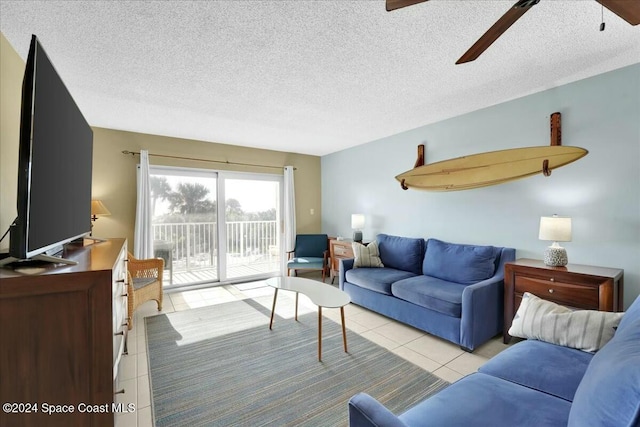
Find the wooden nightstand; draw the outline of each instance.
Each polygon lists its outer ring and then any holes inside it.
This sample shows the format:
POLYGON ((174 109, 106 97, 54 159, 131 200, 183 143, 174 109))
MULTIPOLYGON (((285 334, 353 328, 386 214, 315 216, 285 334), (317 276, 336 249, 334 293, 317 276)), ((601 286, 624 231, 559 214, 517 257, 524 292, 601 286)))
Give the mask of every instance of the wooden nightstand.
POLYGON ((548 267, 541 260, 528 259, 520 259, 505 264, 504 293, 504 318, 503 341, 507 344, 511 338, 508 332, 515 314, 519 306, 524 292, 528 292, 547 300, 573 308, 617 312, 623 310, 623 270, 619 269, 570 264, 564 267, 548 267))

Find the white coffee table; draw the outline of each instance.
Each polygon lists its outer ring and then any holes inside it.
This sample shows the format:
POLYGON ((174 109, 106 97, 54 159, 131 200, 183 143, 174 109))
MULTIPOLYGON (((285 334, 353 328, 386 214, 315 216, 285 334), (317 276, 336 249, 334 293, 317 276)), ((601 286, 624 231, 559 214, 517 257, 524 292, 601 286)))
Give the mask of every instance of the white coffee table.
POLYGON ((350 303, 350 297, 347 293, 332 286, 324 283, 309 279, 297 277, 276 277, 268 279, 265 283, 275 289, 269 328, 272 329, 277 296, 280 289, 294 292, 296 293, 295 306, 295 319, 297 322, 298 312, 298 295, 301 293, 309 297, 312 302, 318 306, 318 360, 321 361, 322 343, 322 308, 340 308, 344 351, 347 352, 347 344, 344 314, 344 306, 350 303))

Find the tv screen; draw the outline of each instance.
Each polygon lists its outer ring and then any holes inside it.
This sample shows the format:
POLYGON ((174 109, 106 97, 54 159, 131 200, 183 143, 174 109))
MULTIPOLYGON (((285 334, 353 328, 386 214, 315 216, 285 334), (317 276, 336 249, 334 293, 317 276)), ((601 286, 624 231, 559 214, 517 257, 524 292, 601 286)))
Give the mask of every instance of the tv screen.
POLYGON ((63 244, 88 234, 91 230, 91 199, 93 132, 54 67, 35 35, 32 38, 23 82, 18 180, 17 219, 11 230, 10 256, 19 259, 27 259, 39 254, 57 249, 63 244))

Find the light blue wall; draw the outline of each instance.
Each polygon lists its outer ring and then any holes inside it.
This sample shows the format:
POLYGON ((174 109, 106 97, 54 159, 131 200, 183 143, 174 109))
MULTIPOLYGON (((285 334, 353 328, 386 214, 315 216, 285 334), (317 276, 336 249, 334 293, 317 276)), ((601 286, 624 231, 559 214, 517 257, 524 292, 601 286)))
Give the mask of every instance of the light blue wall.
POLYGON ((539 217, 556 213, 573 218, 573 241, 564 243, 571 263, 621 268, 625 270, 625 309, 640 292, 640 63, 624 68, 378 140, 322 157, 322 230, 331 235, 351 236, 350 217, 353 212, 366 214, 365 240, 374 238, 379 233, 416 237, 433 237, 453 242, 515 247, 518 257, 540 258, 548 243, 538 240, 539 217), (549 117, 555 111, 562 112, 562 145, 585 147, 590 153, 576 162, 555 170, 549 178, 539 175, 496 186, 455 192, 427 192, 419 190, 402 190, 394 177, 414 166, 418 144, 426 144, 426 163, 487 151, 550 144, 549 117))

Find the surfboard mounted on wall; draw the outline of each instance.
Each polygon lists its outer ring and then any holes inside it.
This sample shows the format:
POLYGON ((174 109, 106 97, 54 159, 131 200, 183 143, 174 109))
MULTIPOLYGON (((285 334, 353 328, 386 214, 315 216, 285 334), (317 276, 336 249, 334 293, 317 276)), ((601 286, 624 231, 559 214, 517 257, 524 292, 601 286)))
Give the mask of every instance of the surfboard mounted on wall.
POLYGON ((418 158, 413 169, 407 171, 395 177, 404 190, 411 188, 433 191, 454 191, 470 189, 500 184, 541 173, 547 176, 551 175, 552 170, 576 161, 589 153, 586 149, 578 147, 562 146, 561 139, 560 112, 551 114, 551 146, 527 147, 475 154, 424 165, 424 145, 418 146, 418 158))

